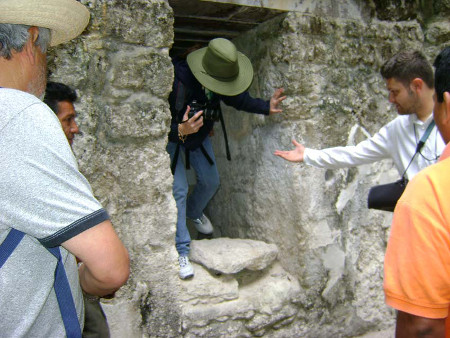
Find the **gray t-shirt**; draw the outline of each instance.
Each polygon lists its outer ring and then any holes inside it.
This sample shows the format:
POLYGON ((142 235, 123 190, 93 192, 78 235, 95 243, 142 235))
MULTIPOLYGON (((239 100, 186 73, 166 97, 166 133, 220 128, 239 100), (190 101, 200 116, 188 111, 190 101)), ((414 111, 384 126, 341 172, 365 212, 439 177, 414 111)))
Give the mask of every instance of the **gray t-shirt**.
MULTIPOLYGON (((47 106, 34 96, 17 90, 0 88, 0 244, 4 240, 12 227, 26 234, 18 246, 0 270, 0 337, 65 337, 65 331, 53 287, 56 259, 44 247, 54 247, 109 218, 106 212, 95 198, 88 182, 78 170, 77 164, 57 117, 47 106)), ((81 326, 84 319, 83 299, 79 283, 75 257, 61 246, 61 253, 68 277, 81 326)))

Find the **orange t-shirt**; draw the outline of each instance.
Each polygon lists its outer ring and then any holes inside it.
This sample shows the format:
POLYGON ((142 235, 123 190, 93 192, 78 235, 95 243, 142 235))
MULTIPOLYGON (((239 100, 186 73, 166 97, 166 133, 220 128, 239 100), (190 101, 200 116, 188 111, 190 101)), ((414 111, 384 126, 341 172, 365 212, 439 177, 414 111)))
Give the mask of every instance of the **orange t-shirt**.
MULTIPOLYGON (((398 202, 394 212, 394 216, 385 258, 384 271, 384 286, 386 303, 396 309, 411 314, 427 318, 447 318, 449 313, 450 297, 450 143, 445 149, 439 162, 421 171, 409 183, 404 193, 398 202)), ((450 337, 449 325, 447 325, 446 337, 450 337)))

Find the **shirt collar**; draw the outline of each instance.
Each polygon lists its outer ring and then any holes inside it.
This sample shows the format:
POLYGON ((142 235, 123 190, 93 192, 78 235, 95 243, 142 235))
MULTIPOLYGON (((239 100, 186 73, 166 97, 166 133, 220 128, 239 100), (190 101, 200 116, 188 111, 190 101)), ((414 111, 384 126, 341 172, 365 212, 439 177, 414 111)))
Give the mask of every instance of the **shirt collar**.
POLYGON ((408 116, 411 124, 415 124, 419 126, 423 126, 426 127, 430 124, 433 119, 433 113, 431 113, 428 118, 424 121, 419 120, 416 114, 411 114, 408 116))

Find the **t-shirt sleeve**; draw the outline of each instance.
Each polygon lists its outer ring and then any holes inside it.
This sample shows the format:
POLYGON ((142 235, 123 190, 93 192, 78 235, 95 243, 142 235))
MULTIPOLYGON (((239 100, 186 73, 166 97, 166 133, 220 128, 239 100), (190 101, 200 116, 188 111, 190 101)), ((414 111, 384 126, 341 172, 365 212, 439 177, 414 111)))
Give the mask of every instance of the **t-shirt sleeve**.
POLYGON ((76 160, 55 114, 44 104, 40 102, 36 102, 16 114, 0 132, 0 150, 2 158, 0 165, 0 173, 2 201, 0 208, 2 226, 11 226, 37 239, 46 246, 55 246, 110 217, 93 195, 91 188, 84 176, 79 172, 76 160))
MULTIPOLYGON (((408 185, 395 210, 391 232, 385 258, 384 275, 384 289, 387 304, 398 310, 426 318, 447 318, 450 301, 450 233, 448 227, 448 210, 444 211, 439 201, 441 194, 442 185, 433 184, 433 180, 426 175, 427 171, 418 174, 408 185)), ((444 192, 444 196, 448 193, 444 192)))

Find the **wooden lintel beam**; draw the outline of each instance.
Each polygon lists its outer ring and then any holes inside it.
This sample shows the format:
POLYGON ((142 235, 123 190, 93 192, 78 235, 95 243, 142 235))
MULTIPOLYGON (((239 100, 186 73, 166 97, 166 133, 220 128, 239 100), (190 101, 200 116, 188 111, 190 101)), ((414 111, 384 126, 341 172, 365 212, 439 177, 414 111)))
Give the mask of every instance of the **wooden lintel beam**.
POLYGON ((237 37, 240 33, 241 32, 221 31, 200 30, 184 28, 179 28, 175 27, 174 30, 175 33, 187 34, 197 36, 221 36, 231 38, 237 37))
POLYGON ((249 28, 257 26, 260 23, 256 22, 251 22, 239 20, 229 20, 228 18, 214 17, 206 16, 186 15, 176 15, 175 13, 174 18, 187 19, 198 20, 205 21, 222 22, 232 24, 247 25, 250 27, 249 28))
POLYGON ((298 1, 292 0, 199 0, 204 2, 219 3, 237 5, 242 6, 253 7, 257 7, 277 10, 286 11, 291 11, 295 10, 298 6, 298 1))

